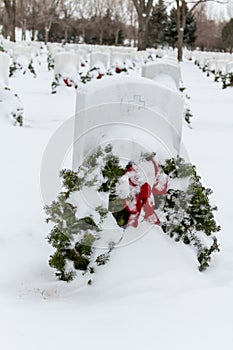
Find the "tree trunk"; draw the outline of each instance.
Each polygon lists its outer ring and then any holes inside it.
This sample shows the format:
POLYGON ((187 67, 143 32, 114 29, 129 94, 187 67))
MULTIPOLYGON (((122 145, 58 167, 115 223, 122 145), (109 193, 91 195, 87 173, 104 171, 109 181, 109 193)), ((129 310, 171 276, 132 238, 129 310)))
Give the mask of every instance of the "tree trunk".
POLYGON ((66 27, 64 33, 64 44, 66 44, 68 40, 68 27, 66 27))
POLYGON ((133 47, 137 47, 137 31, 135 26, 133 33, 133 47))
POLYGON ((12 7, 12 15, 11 13, 12 18, 11 27, 11 31, 10 40, 14 42, 16 41, 15 33, 16 21, 16 0, 13 0, 12 7))
POLYGON ((178 37, 177 44, 178 54, 177 58, 180 63, 183 59, 183 32, 184 34, 183 28, 180 28, 178 33, 178 37))
POLYGON ((83 25, 82 28, 82 32, 83 42, 86 43, 86 31, 83 25))
POLYGON ((143 16, 139 18, 138 23, 139 27, 138 28, 138 51, 146 50, 147 44, 147 20, 143 16))
POLYGON ((34 41, 35 39, 35 30, 34 23, 31 31, 31 40, 34 41))
POLYGON ((153 3, 153 0, 146 0, 148 1, 142 0, 133 0, 134 5, 136 9, 138 16, 138 51, 143 50, 145 50, 147 46, 147 40, 148 32, 147 32, 150 15, 153 3))
POLYGON ((101 28, 99 38, 99 44, 102 45, 103 43, 103 31, 101 28))
POLYGON ((9 33, 9 21, 8 16, 4 16, 3 18, 3 22, 2 33, 5 39, 6 38, 7 40, 9 33))
POLYGON ((45 44, 46 46, 49 40, 49 33, 52 25, 52 21, 51 20, 49 21, 45 24, 45 44))
POLYGON ((14 42, 15 42, 15 36, 16 18, 16 0, 12 0, 12 4, 9 0, 4 0, 4 2, 8 18, 9 31, 10 35, 10 40, 14 42))
POLYGON ((119 34, 120 30, 118 28, 115 32, 115 46, 117 46, 119 42, 119 34))
POLYGON ((47 26, 45 26, 45 45, 49 44, 48 43, 49 33, 49 27, 47 26))
POLYGON ((32 26, 31 31, 32 29, 31 40, 34 41, 35 39, 35 29, 36 17, 35 4, 35 0, 33 0, 32 5, 32 26))
POLYGON ((177 28, 178 37, 177 44, 178 54, 177 58, 180 63, 183 59, 183 45, 184 31, 186 24, 186 20, 187 16, 186 11, 186 5, 185 0, 181 0, 181 6, 180 4, 180 0, 176 0, 177 8, 177 24, 176 22, 177 28))
POLYGON ((22 31, 22 41, 26 41, 26 23, 27 23, 25 18, 24 20, 23 18, 22 31))

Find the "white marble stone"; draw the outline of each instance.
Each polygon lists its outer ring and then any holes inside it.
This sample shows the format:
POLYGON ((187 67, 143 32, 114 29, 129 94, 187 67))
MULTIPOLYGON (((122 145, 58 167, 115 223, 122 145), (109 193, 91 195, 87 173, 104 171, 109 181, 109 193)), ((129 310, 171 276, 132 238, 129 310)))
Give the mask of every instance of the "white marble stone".
POLYGON ((18 45, 13 48, 13 61, 17 61, 20 56, 20 58, 24 57, 28 62, 29 64, 33 57, 34 48, 33 47, 25 46, 18 46, 18 45))
POLYGON ((90 57, 90 68, 96 67, 97 68, 103 68, 107 69, 109 66, 110 57, 108 53, 101 52, 97 51, 98 52, 91 52, 90 57))
POLYGON ((99 81, 93 81, 77 93, 77 100, 73 154, 73 166, 75 170, 79 166, 92 150, 98 146, 113 143, 119 156, 131 160, 138 156, 143 152, 157 152, 160 158, 164 159, 178 154, 180 149, 183 116, 184 100, 181 94, 145 78, 124 76, 120 77, 116 76, 103 79, 99 81))
POLYGON ((10 57, 5 53, 1 53, 0 51, 0 86, 8 86, 9 84, 9 73, 10 57))
POLYGON ((114 50, 111 54, 111 66, 123 66, 126 62, 131 61, 132 61, 133 57, 132 53, 124 52, 114 52, 114 50))
POLYGON ((79 68, 80 60, 79 55, 69 52, 62 52, 55 55, 54 60, 54 75, 66 73, 66 74, 71 73, 77 73, 79 72, 79 68))
POLYGON ((142 67, 142 77, 156 81, 159 81, 160 77, 161 79, 164 85, 164 82, 166 86, 174 89, 174 88, 178 89, 180 84, 181 76, 180 66, 178 64, 174 64, 167 62, 162 61, 164 60, 160 60, 158 61, 149 63, 143 66, 142 67))

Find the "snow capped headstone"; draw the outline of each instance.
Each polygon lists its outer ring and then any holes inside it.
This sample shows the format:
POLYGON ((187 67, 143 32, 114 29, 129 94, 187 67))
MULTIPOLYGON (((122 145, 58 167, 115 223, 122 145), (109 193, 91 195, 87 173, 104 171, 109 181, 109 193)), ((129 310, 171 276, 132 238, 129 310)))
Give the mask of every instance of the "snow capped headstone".
POLYGON ((161 58, 165 55, 165 51, 161 49, 158 49, 154 50, 155 55, 157 58, 161 58))
POLYGON ((73 156, 73 166, 75 170, 82 163, 89 153, 99 146, 111 143, 115 144, 115 152, 121 157, 127 157, 131 160, 143 153, 150 152, 156 152, 162 159, 179 154, 180 147, 183 111, 184 103, 183 98, 179 93, 147 79, 136 77, 116 77, 108 77, 101 81, 93 81, 78 92, 75 125, 75 130, 73 156))
POLYGON ((88 57, 89 53, 87 48, 83 49, 85 48, 78 48, 77 52, 82 59, 86 60, 88 57))
POLYGON ((15 46, 13 50, 13 61, 17 61, 22 58, 24 58, 25 61, 26 59, 28 63, 30 62, 33 56, 33 54, 34 48, 25 46, 15 46))
POLYGON ((33 59, 34 59, 37 53, 37 52, 36 48, 32 46, 20 45, 15 45, 13 49, 13 61, 11 66, 10 67, 10 76, 13 76, 16 72, 20 71, 24 74, 29 70, 36 78, 36 73, 35 71, 33 59))
POLYGON ((216 72, 220 72, 225 73, 226 71, 226 66, 228 62, 226 61, 228 60, 216 60, 215 66, 216 68, 216 72))
POLYGON ((233 71, 233 62, 228 62, 226 65, 226 73, 232 73, 233 71))
POLYGON ((64 51, 64 50, 59 44, 55 43, 49 43, 48 46, 48 54, 52 56, 54 56, 56 53, 64 51))
POLYGON ((61 85, 63 85, 69 87, 73 87, 77 88, 79 79, 79 72, 80 60, 79 55, 76 54, 71 52, 61 52, 56 55, 54 61, 54 80, 52 83, 52 93, 56 93, 57 88, 61 85))
POLYGON ((132 61, 132 55, 131 53, 123 52, 112 52, 111 57, 111 66, 116 66, 120 65, 121 66, 125 63, 129 61, 132 61))
POLYGON ((6 39, 3 39, 2 37, 1 44, 4 48, 4 49, 11 57, 13 50, 14 45, 16 44, 6 39))
POLYGON ((147 64, 142 67, 142 77, 144 77, 156 81, 160 82, 168 87, 178 89, 180 84, 181 76, 180 68, 177 64, 173 64, 166 62, 161 61, 157 62, 152 62, 147 64))
POLYGON ((54 73, 55 77, 57 74, 65 74, 63 73, 69 74, 78 73, 79 71, 79 64, 80 62, 79 55, 69 52, 63 52, 56 54, 56 55, 54 59, 54 73))
POLYGON ((4 53, 0 52, 0 86, 8 86, 9 84, 9 69, 10 59, 8 55, 4 53))
POLYGON ((92 52, 90 56, 90 68, 96 67, 99 68, 103 68, 107 69, 109 65, 109 54, 100 52, 92 52))

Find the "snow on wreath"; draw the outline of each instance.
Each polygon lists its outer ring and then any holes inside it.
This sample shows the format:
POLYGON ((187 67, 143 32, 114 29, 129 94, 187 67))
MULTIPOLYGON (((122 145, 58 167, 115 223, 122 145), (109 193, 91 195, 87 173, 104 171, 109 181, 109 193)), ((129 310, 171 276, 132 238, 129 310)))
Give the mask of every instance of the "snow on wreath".
POLYGON ((200 271, 204 270, 210 265, 212 253, 220 251, 215 233, 221 229, 215 222, 213 211, 218 209, 211 206, 209 197, 212 191, 202 185, 199 177, 194 166, 180 158, 173 158, 166 160, 163 164, 159 164, 154 153, 142 155, 136 165, 133 161, 123 165, 118 156, 113 154, 112 145, 103 148, 99 148, 89 156, 77 171, 67 170, 62 170, 60 174, 63 184, 63 190, 51 205, 45 207, 47 217, 46 222, 53 222, 53 227, 47 238, 55 250, 54 254, 50 256, 49 265, 56 270, 56 276, 61 280, 69 282, 76 276, 88 276, 89 285, 92 281, 91 276, 100 265, 104 265, 110 259, 111 253, 127 233, 128 227, 135 227, 135 235, 141 224, 146 221, 153 225, 160 225, 163 231, 176 241, 192 246, 196 252, 200 271))

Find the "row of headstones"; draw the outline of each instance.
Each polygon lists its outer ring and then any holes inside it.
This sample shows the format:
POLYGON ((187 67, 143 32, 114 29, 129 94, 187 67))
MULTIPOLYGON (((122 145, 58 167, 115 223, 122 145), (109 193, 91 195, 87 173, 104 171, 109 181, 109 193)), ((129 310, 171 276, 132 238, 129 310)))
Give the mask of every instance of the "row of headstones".
POLYGON ((232 73, 233 71, 233 60, 232 55, 231 55, 227 53, 211 53, 195 51, 193 53, 193 57, 196 64, 206 71, 218 73, 219 72, 226 73, 232 73))
POLYGON ((6 54, 0 51, 0 115, 11 119, 15 125, 23 126, 23 108, 22 104, 18 95, 9 88, 9 73, 10 57, 6 54))
POLYGON ((4 49, 4 50, 13 60, 17 59, 18 56, 25 56, 30 62, 30 60, 35 58, 36 57, 40 54, 41 49, 43 49, 43 43, 39 42, 16 42, 16 43, 6 40, 1 40, 0 44, 4 49))
POLYGON ((14 75, 16 71, 20 71, 24 74, 29 71, 36 77, 35 65, 40 64, 40 52, 43 47, 40 43, 33 42, 29 43, 21 42, 13 43, 7 40, 1 40, 0 47, 2 48, 1 52, 3 52, 8 55, 9 55, 10 59, 10 64, 9 68, 10 76, 14 75))
POLYGON ((110 60, 112 55, 114 56, 118 54, 127 56, 127 58, 134 59, 146 58, 149 55, 158 57, 162 57, 165 55, 175 55, 173 49, 148 49, 145 51, 137 51, 136 48, 130 47, 126 47, 104 46, 97 45, 75 44, 67 44, 63 46, 61 44, 53 43, 49 43, 48 46, 48 54, 53 57, 59 52, 71 52, 79 54, 82 57, 87 58, 91 53, 100 52, 104 53, 110 56, 110 60))
POLYGON ((1 49, 0 52, 0 111, 1 117, 6 118, 10 118, 13 124, 21 126, 23 125, 23 106, 19 97, 17 93, 11 90, 9 86, 9 76, 10 68, 13 62, 17 62, 18 58, 21 66, 27 68, 32 59, 36 54, 36 50, 33 50, 33 46, 29 47, 19 45, 6 40, 2 40, 0 44, 1 49))
POLYGON ((96 62, 102 62, 105 69, 115 65, 117 61, 117 63, 122 64, 122 62, 128 63, 128 66, 133 64, 139 66, 143 63, 148 61, 155 60, 155 58, 161 58, 165 56, 170 57, 176 57, 176 52, 172 49, 148 49, 145 51, 138 51, 134 48, 128 47, 118 47, 100 46, 94 45, 76 44, 67 44, 64 46, 54 43, 48 45, 48 65, 49 69, 53 67, 55 58, 57 54, 63 52, 67 52, 75 54, 79 56, 79 59, 82 66, 87 66, 91 68, 95 66, 96 62))
POLYGON ((80 60, 80 56, 77 54, 69 52, 60 52, 55 55, 54 60, 54 86, 59 85, 59 78, 67 81, 75 81, 75 85, 77 88, 78 82, 76 77, 77 77, 81 70, 83 74, 81 81, 85 82, 91 80, 91 76, 84 76, 91 73, 93 77, 93 71, 98 72, 94 74, 99 80, 104 74, 113 75, 116 73, 126 72, 127 74, 131 73, 139 75, 142 74, 142 76, 155 79, 157 77, 163 75, 163 80, 167 82, 170 76, 170 85, 175 82, 176 88, 179 84, 180 74, 177 61, 173 56, 162 58, 164 59, 159 58, 145 63, 145 61, 138 65, 135 64, 130 54, 116 52, 111 55, 111 60, 109 54, 98 52, 91 53, 90 56, 89 70, 81 68, 80 60))
MULTIPOLYGON (((115 57, 120 56, 125 59, 145 59, 149 56, 154 57, 172 56, 176 57, 176 52, 172 49, 148 49, 145 51, 137 51, 136 48, 130 47, 121 47, 96 45, 76 44, 66 44, 64 45, 56 43, 50 43, 47 45, 48 49, 48 54, 54 57, 59 52, 71 52, 77 54, 82 58, 86 59, 90 54, 99 53, 99 52, 104 53, 109 56, 109 60, 112 61, 115 57)), ((28 60, 32 59, 38 55, 41 49, 45 47, 42 42, 20 42, 14 43, 7 40, 2 40, 3 45, 5 49, 12 58, 15 59, 20 55, 22 55, 28 58, 28 60)))
POLYGON ((20 66, 24 73, 32 64, 33 57, 32 52, 29 47, 25 48, 23 51, 21 47, 16 47, 13 53, 13 58, 11 58, 9 54, 7 52, 1 51, 0 52, 0 83, 5 85, 6 86, 10 85, 9 84, 9 78, 11 75, 11 70, 13 70, 13 66, 16 64, 20 65, 20 66))
MULTIPOLYGON (((63 65, 62 61, 68 57, 69 65, 74 72, 87 62, 90 69, 97 65, 104 69, 118 66, 121 68, 125 67, 128 68, 133 66, 138 66, 139 70, 142 64, 151 60, 153 60, 157 57, 163 57, 167 56, 167 59, 174 59, 175 55, 175 52, 171 50, 157 50, 151 49, 146 51, 138 52, 134 48, 98 46, 92 45, 84 45, 66 44, 64 47, 56 43, 48 45, 48 54, 50 58, 55 61, 55 75, 60 73, 60 66, 63 65), (64 53, 63 57, 59 57, 58 53, 64 53)), ((4 47, 11 58, 11 71, 12 73, 19 68, 26 72, 28 68, 32 70, 30 71, 35 75, 33 64, 36 58, 39 54, 39 50, 43 48, 43 44, 34 42, 30 43, 20 42, 22 43, 14 43, 7 41, 4 42, 4 47)))

